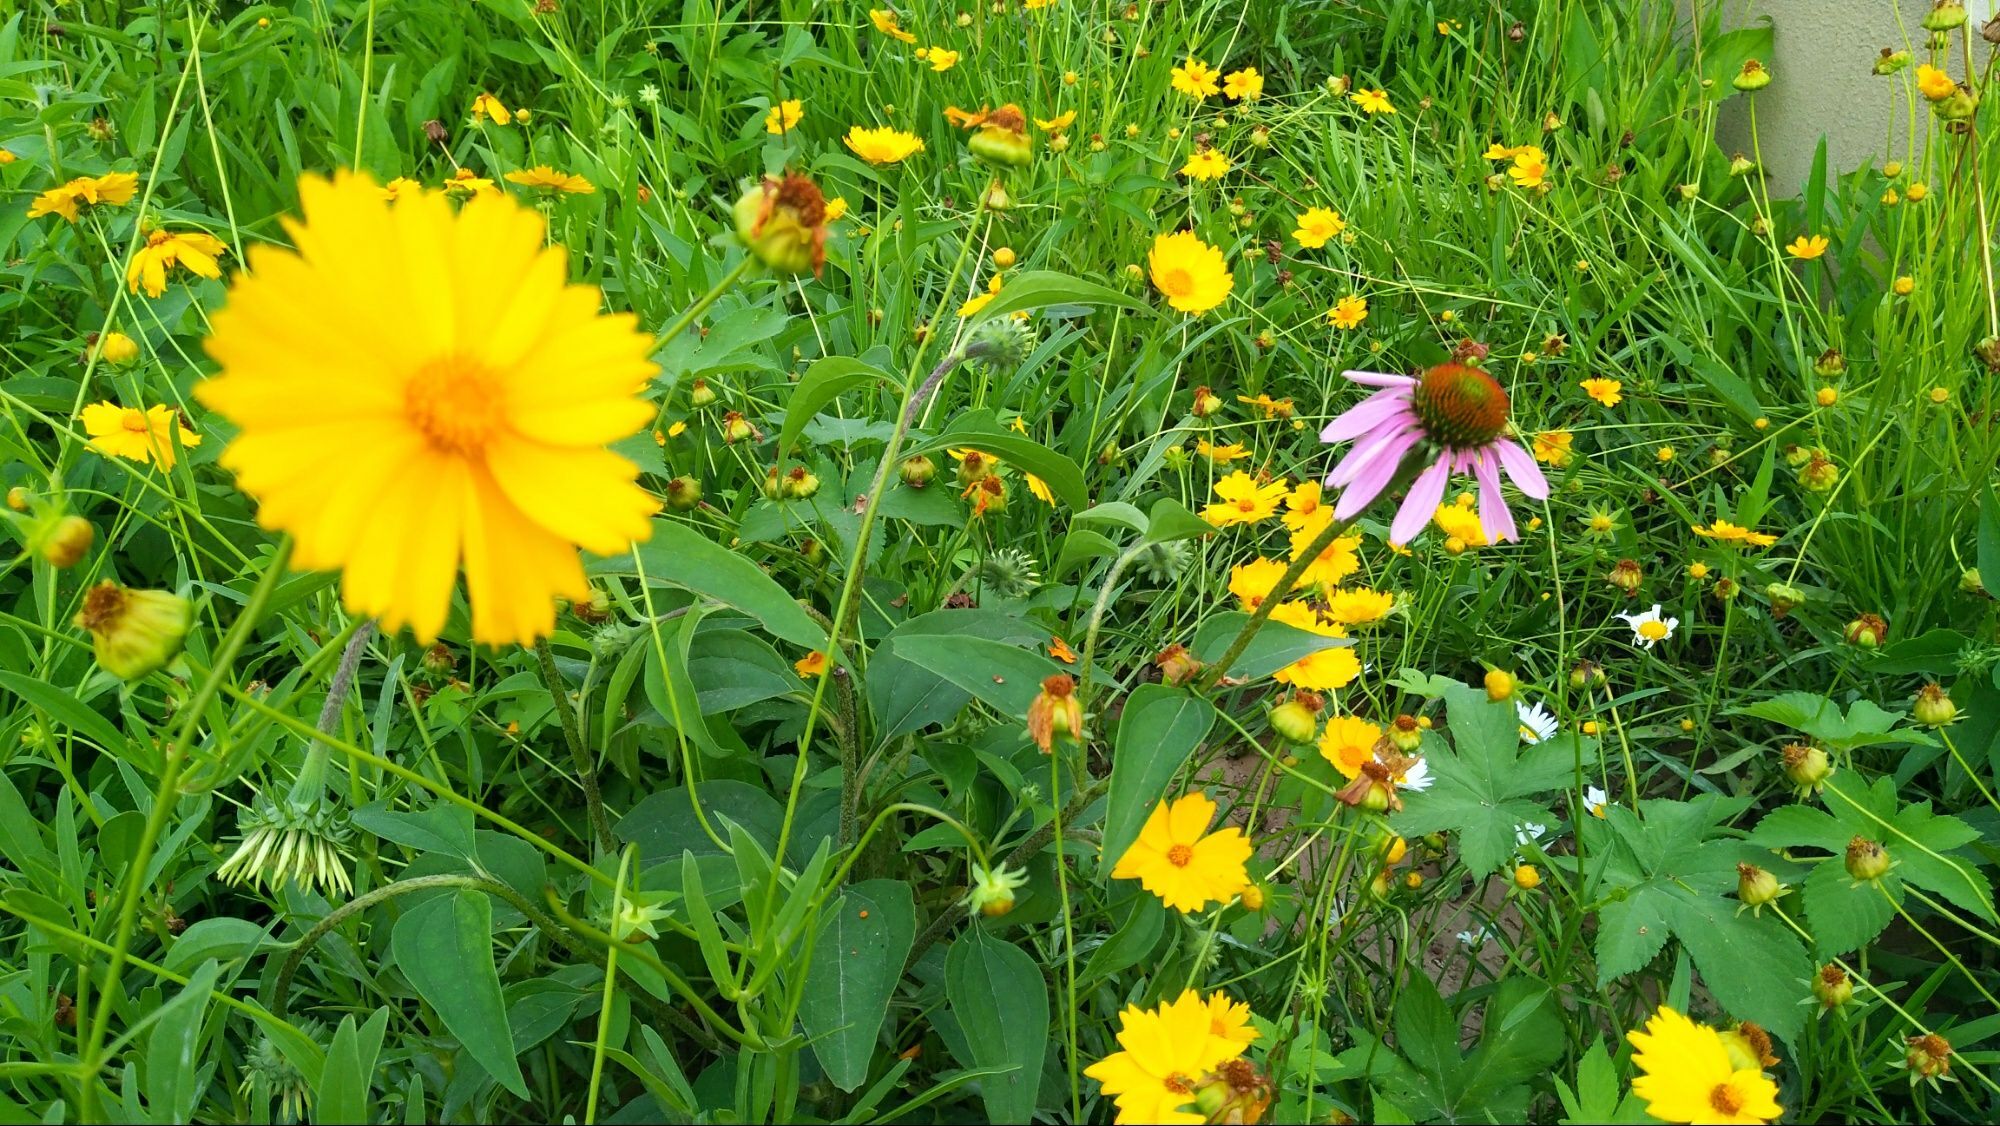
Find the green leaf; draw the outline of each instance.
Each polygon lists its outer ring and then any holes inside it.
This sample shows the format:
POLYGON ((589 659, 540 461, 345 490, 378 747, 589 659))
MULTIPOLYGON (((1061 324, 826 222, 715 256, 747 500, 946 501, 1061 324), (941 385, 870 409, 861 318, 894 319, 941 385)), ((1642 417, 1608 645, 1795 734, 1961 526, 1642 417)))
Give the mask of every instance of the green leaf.
POLYGON ((815 361, 799 379, 786 402, 786 412, 777 447, 777 457, 780 463, 795 446, 801 433, 814 416, 845 392, 873 384, 894 387, 896 382, 891 375, 874 366, 848 356, 830 356, 815 361))
POLYGON ((1162 543, 1191 538, 1197 538, 1214 533, 1215 527, 1172 498, 1162 498, 1154 504, 1149 514, 1148 526, 1144 531, 1145 542, 1162 543))
MULTIPOLYGON (((636 548, 646 579, 678 586, 752 615, 773 635, 812 650, 826 649, 826 634, 782 587, 747 557, 713 541, 689 525, 665 518, 653 520, 650 540, 636 548)), ((629 555, 598 560, 588 567, 592 574, 633 575, 640 571, 629 555)))
POLYGON ((1211 729, 1216 719, 1215 709, 1207 701, 1183 689, 1160 684, 1142 684, 1128 696, 1115 733, 1102 856, 1106 865, 1113 865, 1138 836, 1170 782, 1211 729))
POLYGON ((915 934, 914 901, 908 885, 899 881, 877 880, 851 886, 827 911, 818 933, 798 1016, 828 1077, 842 1091, 853 1092, 867 1080, 880 1032, 915 934))
POLYGON ((1392 827, 1407 838, 1450 828, 1458 833, 1462 859, 1474 875, 1483 876, 1499 870, 1516 851, 1516 827, 1526 822, 1548 825, 1557 819, 1535 795, 1548 792, 1571 781, 1578 756, 1590 761, 1589 743, 1571 732, 1523 749, 1520 744, 1518 715, 1512 703, 1490 701, 1484 691, 1457 684, 1446 690, 1451 747, 1425 748, 1435 782, 1429 790, 1405 796, 1406 808, 1391 818, 1392 827))
POLYGON ((746 631, 712 629, 698 632, 690 643, 687 662, 688 676, 696 690, 699 710, 704 715, 731 711, 792 692, 803 692, 805 687, 788 662, 768 644, 746 631))
POLYGON ((1015 312, 1054 305, 1110 305, 1140 311, 1151 311, 1146 304, 1120 291, 1053 271, 1026 271, 1009 278, 999 293, 969 320, 973 326, 1015 312))
POLYGON ((130 741, 108 719, 85 705, 69 692, 45 681, 14 672, 0 671, 0 686, 13 692, 34 708, 48 714, 50 718, 108 751, 116 752, 130 741))
POLYGON ((898 625, 878 646, 868 665, 867 688, 878 740, 885 740, 951 719, 971 698, 971 694, 930 668, 899 657, 895 650, 902 640, 919 636, 972 637, 1013 644, 1032 644, 1044 639, 1043 629, 995 610, 945 609, 918 615, 898 625))
MULTIPOLYGON (((932 441, 909 451, 909 456, 952 449, 969 448, 993 455, 1005 463, 1040 478, 1058 500, 1072 509, 1083 509, 1089 506, 1088 491, 1082 471, 1073 460, 1023 436, 994 426, 990 412, 978 412, 964 417, 932 441)), ((1033 500, 1023 492, 1017 493, 1014 503, 1033 500)))
MULTIPOLYGON (((1311 654, 1327 649, 1353 645, 1352 639, 1322 636, 1267 618, 1228 672, 1233 676, 1249 680, 1261 678, 1311 654)), ((1209 616, 1199 627, 1192 647, 1198 659, 1211 664, 1220 660, 1251 616, 1243 611, 1225 611, 1209 616)))
POLYGON ((1981 492, 1976 550, 1976 565, 1984 589, 1996 597, 2000 597, 2000 493, 1989 478, 1981 492))
POLYGON ((1114 917, 1123 917, 1117 928, 1093 953, 1079 978, 1083 983, 1095 982, 1139 964, 1154 948, 1165 931, 1166 909, 1161 901, 1150 892, 1140 891, 1127 898, 1122 906, 1113 904, 1114 917))
POLYGON ((376 802, 355 811, 349 816, 353 825, 384 839, 406 846, 420 853, 435 853, 470 860, 476 853, 473 818, 469 810, 440 800, 423 809, 410 814, 388 809, 385 802, 376 802))
MULTIPOLYGON (((638 845, 645 865, 656 865, 678 857, 686 850, 699 855, 723 852, 702 828, 694 813, 688 787, 682 786, 650 793, 615 823, 613 832, 622 840, 638 845)), ((696 790, 703 811, 712 824, 720 815, 748 830, 766 848, 774 847, 784 814, 782 805, 762 787, 731 779, 713 779, 699 783, 696 790)))
POLYGON ((1774 35, 1767 16, 1766 26, 1742 28, 1705 39, 1702 45, 1701 77, 1707 81, 1703 89, 1719 101, 1736 95, 1732 82, 1746 60, 1754 58, 1768 66, 1772 59, 1774 35))
POLYGON ((1815 945, 1821 957, 1835 957, 1858 949, 1876 939, 1894 919, 1901 890, 1892 879, 1858 884, 1847 871, 1844 857, 1821 862, 1810 872, 1804 884, 1802 898, 1815 945))
POLYGON ((1041 689, 1042 680, 1063 671, 1055 662, 1037 652, 981 637, 897 634, 889 648, 900 659, 929 670, 1009 716, 1022 718, 1041 689))
POLYGON ((209 959, 225 962, 253 957, 264 950, 282 948, 285 943, 273 937, 266 928, 244 919, 228 917, 211 917, 194 922, 177 938, 162 960, 163 967, 172 972, 185 974, 193 967, 209 959))
POLYGON ((437 896, 415 907, 395 923, 391 938, 393 962, 473 1059, 512 1093, 524 1099, 530 1095, 513 1050, 512 1037, 492 952, 492 912, 490 902, 483 893, 462 890, 437 896))
POLYGON ((1134 505, 1120 501, 1108 501, 1094 506, 1075 515, 1073 521, 1079 523, 1100 522, 1120 525, 1144 536, 1148 528, 1148 520, 1145 514, 1134 505))
POLYGON ((1755 1021, 1780 1038, 1796 1043, 1809 1010, 1800 1004, 1799 992, 1812 973, 1812 964, 1798 938, 1774 917, 1737 913, 1735 901, 1716 895, 1698 896, 1684 892, 1667 919, 1720 1008, 1737 1018, 1755 1021))
POLYGON ((1035 1108, 1049 1031, 1049 1003, 1046 985, 1038 961, 1020 949, 995 939, 974 926, 953 942, 946 956, 946 998, 964 1036, 971 1058, 962 1062, 969 1067, 1010 1069, 981 1082, 981 1094, 987 1117, 994 1122, 1029 1122, 1035 1108))
POLYGON ((188 1122, 212 1073, 213 1063, 203 1065, 203 1053, 198 1051, 206 1009, 220 973, 220 965, 210 960, 192 974, 178 996, 156 1010, 147 1048, 145 1087, 148 1104, 156 1122, 188 1122))
POLYGON ((376 1061, 383 1041, 390 1013, 386 1007, 376 1009, 364 1025, 357 1026, 352 1013, 344 1017, 327 1052, 326 1063, 312 1108, 312 1121, 319 1126, 366 1126, 374 1121, 370 1100, 376 1061))

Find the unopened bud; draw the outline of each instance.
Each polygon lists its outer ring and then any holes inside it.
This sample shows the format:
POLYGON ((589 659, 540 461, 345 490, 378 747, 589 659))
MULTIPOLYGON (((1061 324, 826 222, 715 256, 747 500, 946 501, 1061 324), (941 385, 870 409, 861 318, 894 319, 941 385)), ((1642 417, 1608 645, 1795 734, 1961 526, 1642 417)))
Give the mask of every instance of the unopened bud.
POLYGON ((1845 867, 1850 876, 1858 882, 1876 881, 1889 870, 1891 863, 1882 843, 1856 835, 1850 841, 1845 850, 1845 867))
POLYGON ((1848 974, 1837 965, 1830 963, 1819 968, 1812 979, 1811 988, 1814 996, 1825 1010, 1831 1010, 1845 1005, 1853 998, 1854 986, 1848 974))
POLYGON ((1498 702, 1511 698, 1515 689, 1515 680, 1509 672, 1493 668, 1484 675, 1484 686, 1489 700, 1498 702))
POLYGON ((925 455, 915 455, 901 460, 899 467, 899 475, 902 482, 907 486, 914 489, 923 489, 934 479, 936 472, 935 462, 925 455))
POLYGON ((192 605, 185 599, 166 591, 130 589, 107 579, 89 590, 74 624, 91 632, 98 665, 123 680, 137 680, 157 670, 178 656, 194 619, 192 605))
POLYGON ((1843 635, 1846 642, 1864 650, 1871 650, 1880 646, 1886 639, 1889 627, 1885 619, 1878 615, 1870 613, 1865 613, 1848 622, 1843 635))
POLYGON ((1740 903, 1753 909, 1753 913, 1759 913, 1762 906, 1771 903, 1781 895, 1783 886, 1772 873, 1760 867, 1746 863, 1738 863, 1738 883, 1737 896, 1740 903))
POLYGON ((1826 781, 1835 771, 1824 750, 1816 746, 1804 744, 1788 744, 1782 750, 1783 770, 1801 798, 1820 791, 1826 781))
POLYGON ((1958 718, 1959 710, 1950 696, 1937 683, 1927 683, 1917 693, 1913 706, 1913 714, 1919 723, 1931 728, 1943 727, 1952 723, 1958 718))

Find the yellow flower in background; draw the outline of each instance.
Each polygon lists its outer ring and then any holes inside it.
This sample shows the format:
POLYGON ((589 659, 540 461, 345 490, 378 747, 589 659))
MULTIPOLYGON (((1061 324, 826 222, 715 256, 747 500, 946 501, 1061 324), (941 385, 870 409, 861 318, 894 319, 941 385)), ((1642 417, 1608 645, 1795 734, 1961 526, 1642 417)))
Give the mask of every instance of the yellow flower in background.
MULTIPOLYGON (((1360 663, 1351 646, 1339 646, 1316 651, 1275 672, 1273 676, 1278 682, 1313 691, 1329 691, 1344 687, 1360 675, 1360 663)), ((1338 624, 1325 621, 1305 603, 1294 601, 1275 606, 1270 615, 1270 620, 1325 637, 1344 638, 1347 632, 1338 624)))
POLYGON ((906 44, 915 42, 915 35, 902 29, 899 24, 899 17, 895 11, 871 9, 869 13, 870 20, 877 31, 906 44))
POLYGON ((40 192, 30 206, 26 214, 29 219, 55 214, 72 223, 77 222, 80 206, 121 206, 130 202, 137 193, 138 176, 130 172, 114 172, 101 176, 87 176, 74 178, 63 184, 40 192))
MULTIPOLYGON (((1252 1012, 1248 1003, 1235 1001, 1219 990, 1208 995, 1203 1001, 1210 1020, 1210 1036, 1222 1043, 1217 1047, 1231 1058, 1240 1054, 1261 1035, 1251 1023, 1252 1012)), ((1184 1003, 1196 995, 1193 990, 1185 990, 1177 1003, 1184 1003)))
POLYGON ((1171 69, 1171 88, 1198 100, 1217 94, 1220 89, 1218 82, 1219 72, 1192 56, 1188 56, 1184 64, 1171 69))
POLYGON ((1306 480, 1297 485, 1286 498, 1286 511, 1280 519, 1290 531, 1297 531, 1310 524, 1316 530, 1324 527, 1325 508, 1321 482, 1314 480, 1306 480))
POLYGON ((1251 406, 1263 419, 1272 420, 1291 417, 1297 407, 1291 399, 1273 399, 1267 394, 1261 393, 1255 396, 1238 396, 1236 401, 1251 406))
POLYGON ((1461 540, 1467 547, 1485 547, 1489 543, 1471 497, 1467 494, 1451 504, 1440 505, 1434 515, 1434 523, 1447 537, 1461 540))
POLYGON ((421 182, 407 177, 395 177, 382 190, 383 198, 391 202, 422 193, 426 188, 421 182))
POLYGON ((1712 539, 1727 546, 1769 547, 1777 542, 1777 536, 1766 533, 1759 533, 1749 528, 1737 525, 1723 519, 1715 519, 1710 526, 1692 526, 1691 530, 1702 537, 1712 539))
POLYGON ((1483 154, 1483 158, 1489 161, 1510 161, 1521 151, 1520 147, 1504 145, 1498 142, 1491 142, 1483 154))
POLYGON ((1813 234, 1809 236, 1801 235, 1785 247, 1787 253, 1800 260, 1813 260, 1822 256, 1831 244, 1824 235, 1813 234))
POLYGON ((1537 432, 1532 439, 1533 455, 1536 460, 1559 469, 1567 466, 1572 460, 1574 435, 1565 429, 1537 432))
POLYGON ((1579 383, 1579 387, 1585 391, 1588 396, 1606 408, 1616 407, 1622 400, 1622 382, 1618 380, 1598 377, 1584 380, 1579 383))
POLYGON ((1226 76, 1221 90, 1231 100, 1252 101, 1260 99, 1264 91, 1265 79, 1255 67, 1245 67, 1226 76))
POLYGON ((826 201, 824 207, 824 221, 829 224, 845 216, 849 210, 849 205, 845 198, 837 196, 826 201))
POLYGON ((1195 180, 1210 181, 1218 179, 1227 173, 1232 166, 1228 157, 1217 149, 1207 148, 1191 155, 1181 169, 1181 173, 1195 180))
POLYGON ((788 133, 799 125, 803 117, 803 105, 800 99, 789 99, 781 101, 767 112, 765 123, 766 133, 781 135, 788 133))
POLYGON ((876 165, 896 164, 917 152, 925 150, 924 142, 913 134, 888 127, 867 128, 853 125, 843 139, 846 146, 864 161, 876 165))
POLYGON ((1197 441, 1196 451, 1214 463, 1225 464, 1252 456, 1244 446, 1235 443, 1216 445, 1205 439, 1197 441))
POLYGON ((561 194, 590 194, 595 192, 595 187, 587 178, 576 174, 560 172, 547 165, 539 165, 532 168, 507 173, 504 178, 509 182, 522 186, 561 194))
POLYGON ((1383 88, 1362 88, 1354 91, 1350 96, 1350 100, 1368 114, 1393 114, 1397 112, 1383 88))
POLYGON ((1380 727, 1363 719, 1352 716, 1336 716, 1328 719, 1317 743, 1319 754, 1349 780, 1359 777, 1361 766, 1376 759, 1375 746, 1384 733, 1380 727))
POLYGON ((1024 0, 1023 6, 1025 10, 1038 10, 1053 4, 1056 0, 1024 0))
POLYGON ((797 674, 803 678, 814 678, 822 676, 826 669, 827 664, 826 653, 819 651, 815 651, 794 662, 793 666, 797 674))
POLYGON ((1776 1085, 1756 1066, 1738 1067, 1719 1031, 1694 1022, 1663 1004, 1641 1029, 1626 1034, 1635 1049, 1632 1063, 1639 1073, 1632 1081, 1632 1092, 1647 1103, 1648 1114, 1669 1123, 1710 1123, 1737 1126, 1766 1123, 1782 1116, 1776 1085))
POLYGON ((482 92, 473 100, 470 117, 476 122, 483 117, 498 125, 505 126, 513 121, 514 115, 497 97, 487 92, 482 92))
POLYGON ((1292 233, 1293 237, 1303 248, 1316 249, 1323 247, 1332 239, 1340 235, 1347 225, 1338 212, 1322 207, 1314 207, 1295 217, 1295 229, 1292 233))
POLYGON ((1547 155, 1537 146, 1523 146, 1512 156, 1512 165, 1507 171, 1507 175, 1519 188, 1532 189, 1542 186, 1547 176, 1547 155))
POLYGON ((631 314, 603 315, 599 290, 569 283, 565 248, 547 245, 541 215, 503 195, 478 195, 456 212, 436 193, 388 204, 366 176, 344 172, 300 181, 303 220, 286 223, 297 249, 258 246, 213 321, 206 347, 220 371, 196 387, 197 398, 241 429, 220 460, 259 504, 259 523, 292 534, 299 568, 342 570, 343 602, 351 613, 376 616, 388 632, 408 627, 425 643, 443 630, 461 562, 469 595, 472 639, 495 645, 529 642, 554 628, 554 599, 590 597, 576 547, 615 556, 649 535, 656 502, 636 485, 637 466, 604 448, 642 428, 654 411, 638 394, 658 370, 648 358, 654 341, 631 314))
POLYGON ((1231 473, 1214 484, 1214 493, 1220 500, 1205 507, 1202 514, 1206 521, 1218 528, 1261 522, 1271 517, 1288 490, 1282 479, 1260 484, 1247 473, 1239 470, 1231 473))
POLYGON ((221 241, 208 234, 196 231, 174 232, 155 230, 148 235, 146 245, 137 251, 127 268, 128 291, 136 293, 143 285, 149 297, 157 298, 164 292, 168 271, 178 265, 203 278, 218 279, 221 275, 218 259, 228 249, 221 241))
POLYGON ((182 424, 178 411, 161 403, 142 410, 101 402, 83 408, 80 419, 90 439, 88 446, 100 453, 144 464, 158 463, 163 470, 172 470, 178 458, 178 448, 199 446, 202 438, 182 424))
POLYGON ((1036 119, 1035 124, 1042 131, 1054 134, 1059 134, 1073 124, 1077 115, 1077 111, 1070 110, 1059 114, 1054 118, 1047 120, 1036 119))
MULTIPOLYGON (((1217 805, 1203 793, 1195 792, 1155 807, 1138 838, 1115 863, 1113 879, 1139 879, 1145 889, 1159 897, 1167 907, 1186 913, 1202 911, 1209 902, 1228 902, 1250 882, 1244 864, 1251 854, 1251 845, 1240 829, 1231 826, 1209 833, 1217 805)), ((1207 1014, 1203 1007, 1202 1033, 1208 1033, 1207 1014)))
POLYGON ((1952 96, 1957 90, 1957 82, 1944 70, 1926 63, 1918 66, 1915 76, 1919 92, 1929 101, 1941 101, 1952 96))
POLYGON ((1260 557, 1249 562, 1232 567, 1228 590, 1239 599, 1244 610, 1254 612, 1270 594, 1287 569, 1287 565, 1281 562, 1260 557))
POLYGON ((1352 330, 1364 322, 1368 314, 1368 304, 1365 298, 1355 294, 1348 294, 1339 299, 1325 314, 1327 321, 1340 330, 1352 330))
MULTIPOLYGON (((1338 536, 1327 544, 1307 567, 1300 577, 1300 583, 1330 587, 1336 586, 1360 568, 1357 550, 1361 543, 1362 536, 1358 533, 1338 536)), ((1291 558, 1298 559, 1332 519, 1332 509, 1322 506, 1316 515, 1300 522, 1290 535, 1291 558)))
POLYGON ((492 180, 479 176, 469 168, 459 167, 442 185, 445 193, 460 197, 469 197, 493 194, 498 194, 499 190, 492 180))
POLYGON ((1151 279, 1173 308, 1184 313, 1197 314, 1211 310, 1226 300, 1233 287, 1233 276, 1218 249, 1204 242, 1192 232, 1183 231, 1156 237, 1148 256, 1151 279))
POLYGON ((1031 473, 1023 473, 1024 478, 1031 495, 1045 504, 1054 507, 1055 501, 1052 491, 1043 479, 1031 473))
POLYGON ((965 301, 958 310, 958 317, 963 318, 969 318, 977 313, 993 300, 995 294, 990 292, 982 292, 965 301))
POLYGON ((919 56, 930 64, 932 71, 941 73, 950 70, 959 62, 961 57, 959 52, 939 47, 932 47, 927 49, 920 49, 919 56))
POLYGON ((1381 621, 1391 613, 1395 604, 1395 595, 1363 587, 1337 589, 1328 596, 1326 613, 1329 618, 1343 625, 1352 626, 1366 625, 1381 621))
POLYGON ((1122 1049, 1085 1069, 1084 1074, 1100 1083, 1103 1094, 1113 1100, 1117 1108, 1114 1124, 1154 1124, 1158 1126, 1202 1126, 1208 1115, 1181 1109, 1196 1101, 1198 1085, 1214 1067, 1232 1058, 1226 1042, 1212 1035, 1213 1019, 1209 1006, 1190 990, 1177 999, 1147 1010, 1132 1004, 1121 1012, 1117 1041, 1122 1049))

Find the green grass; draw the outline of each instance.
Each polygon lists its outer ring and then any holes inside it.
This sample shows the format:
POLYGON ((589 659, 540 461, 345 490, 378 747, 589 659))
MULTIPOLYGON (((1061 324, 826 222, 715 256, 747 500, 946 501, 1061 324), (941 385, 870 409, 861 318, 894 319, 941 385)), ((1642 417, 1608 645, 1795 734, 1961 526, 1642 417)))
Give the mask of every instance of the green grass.
MULTIPOLYGON (((1253 1009, 1271 1121, 1644 1120, 1626 1038, 1662 1001, 1718 1027, 1753 1019, 1779 1035, 1773 1079, 1788 1120, 1959 1121, 1993 1113, 2000 953, 1988 868, 2000 843, 2000 504, 1999 321, 1987 240, 1996 193, 1992 109, 1949 131, 1904 71, 1880 78, 1880 112, 1908 118, 1929 143, 1792 185, 1731 169, 1717 117, 1749 114, 1753 166, 1775 142, 1730 81, 1751 56, 1789 77, 1769 30, 1675 25, 1671 5, 1211 2, 907 5, 908 47, 870 27, 867 5, 799 0, 172 4, 31 0, 0 18, 0 484, 32 496, 0 581, 0 1085, 9 1120, 1110 1121, 1114 1107, 1082 1070, 1116 1051, 1121 1010, 1219 988, 1253 1009), (438 185, 461 167, 491 180, 539 163, 588 177, 593 194, 534 198, 573 275, 658 336, 655 423, 618 446, 655 494, 695 481, 705 503, 663 511, 648 545, 590 564, 596 601, 565 610, 546 648, 472 646, 463 591, 437 650, 345 613, 335 573, 297 573, 219 459, 234 429, 194 401, 210 321, 248 247, 285 243, 300 176, 346 167, 438 185), (1515 429, 1575 436, 1546 505, 1512 494, 1523 541, 1456 551, 1437 527, 1392 552, 1386 504, 1364 512, 1358 576, 1399 608, 1354 638, 1366 672, 1327 699, 1327 715, 1434 720, 1422 746, 1437 783, 1390 817, 1342 806, 1335 767, 1271 731, 1275 659, 1223 684, 1161 687, 1155 656, 1179 643, 1213 661, 1238 629, 1230 568, 1289 551, 1278 521, 1213 531, 1194 518, 1231 470, 1312 482, 1332 466, 1318 429, 1359 398, 1343 370, 1417 371, 1471 342, 1510 397, 1515 429), (1099 854, 1161 800, 1201 789, 1251 835, 1262 906, 1171 912, 1099 854), (845 201, 820 277, 777 275, 745 256, 729 208, 754 178, 794 170, 845 201), (99 667, 76 617, 90 586, 107 579, 193 603, 184 654, 129 684, 99 667), (943 112, 1009 103, 1076 121, 1006 180, 1011 209, 980 205, 994 177, 943 112), (97 401, 175 407, 204 439, 167 470, 93 450, 79 412, 97 401), (1199 317, 1169 310, 1144 272, 1154 237, 1185 228, 1223 250, 1234 272, 1230 301, 1199 317), (298 824, 334 847, 347 880, 230 882, 220 868, 259 824, 298 824), (126 288, 124 266, 153 227, 208 231, 230 248, 217 281, 178 270, 157 299, 126 288), (1042 755, 1023 727, 1054 637, 1076 650, 1086 736, 1042 755), (999 270, 1034 335, 1024 354, 964 361, 986 330, 957 312, 999 270), (140 177, 131 203, 29 219, 38 192, 116 170, 140 177), (1180 95, 1168 71, 1188 56, 1266 76, 1256 102, 1180 95), (1472 689, 1497 669, 1563 730, 1540 748, 1516 747, 1511 714, 1472 689), (1008 470, 1005 510, 972 516, 948 450, 997 453, 1008 470), (864 164, 840 142, 854 124, 912 130, 926 150, 894 167, 864 164), (1011 913, 967 912, 971 866, 1024 871, 1011 913), (1905 1042, 1928 1031, 1951 1042, 1953 1083, 1912 1085, 1905 1042), (1796 797, 1780 748, 1813 743, 1839 768, 1821 792, 1796 797), (1738 862, 1770 869, 1790 890, 1754 914, 1732 903, 1738 862), (85 518, 94 544, 67 570, 43 558, 50 521, 85 518), (1548 189, 1510 183, 1490 144, 1546 149, 1548 189), (1308 251, 1290 233, 1306 207, 1337 208, 1347 234, 1308 251), (1843 846, 1875 838, 1897 865, 1878 883, 1848 877, 1843 846), (1691 531, 1722 518, 1777 536, 1768 549, 1732 551, 1691 531), (1615 616, 1659 602, 1680 627, 1650 650, 1615 616), (821 480, 810 499, 768 500, 760 485, 781 460, 821 480), (1823 1015, 1807 984, 1824 964, 1851 974, 1854 1000, 1823 1015), (1202 137, 1236 166, 1216 184, 1176 174, 1202 137), (1962 716, 1933 728, 1909 713, 1922 684, 1946 689, 1962 716), (833 631, 845 674, 802 681, 791 669, 833 631), (469 120, 481 91, 529 116, 504 126, 469 120), (883 464, 922 453, 938 472, 920 491, 883 464), (1336 330, 1324 314, 1349 293, 1369 302, 1361 326, 1336 330), (796 131, 767 134, 764 114, 783 98, 804 103, 796 131), (129 365, 92 352, 109 330, 138 342, 129 365), (1349 87, 1384 88, 1398 112, 1363 114, 1349 87), (1863 613, 1890 623, 1873 650, 1845 636, 1863 613), (1619 379, 1625 401, 1604 409, 1578 383, 1619 379), (932 43, 962 54, 941 74, 910 56, 932 43), (1215 465, 1197 443, 1241 443, 1246 460, 1215 465), (1783 248, 1813 232, 1831 241, 1816 261, 1783 248), (1073 495, 1035 500, 1025 472, 1073 495), (1290 400, 1271 420, 1238 397, 1290 400), (759 433, 724 441, 729 411, 759 433)), ((1993 47, 1966 28, 1936 51, 1912 24, 1914 60, 1990 74, 1993 47)))

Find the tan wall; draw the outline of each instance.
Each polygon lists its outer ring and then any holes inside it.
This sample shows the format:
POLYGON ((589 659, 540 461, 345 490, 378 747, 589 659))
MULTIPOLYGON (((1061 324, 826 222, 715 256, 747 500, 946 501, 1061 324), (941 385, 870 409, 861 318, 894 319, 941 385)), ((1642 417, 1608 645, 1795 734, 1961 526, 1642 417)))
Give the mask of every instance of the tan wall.
MULTIPOLYGON (((1877 77, 1869 68, 1882 47, 1913 48, 1923 58, 1921 18, 1932 4, 1927 0, 1679 0, 1684 11, 1721 9, 1726 27, 1770 23, 1774 30, 1773 84, 1756 95, 1757 130, 1771 193, 1784 197, 1798 192, 1809 174, 1816 145, 1823 134, 1827 139, 1829 176, 1838 176, 1865 163, 1910 158, 1910 105, 1901 92, 1913 80, 1913 66, 1893 77, 1877 77)), ((1718 142, 1726 153, 1751 150, 1747 99, 1739 96, 1727 101, 1718 129, 1718 142)), ((1996 0, 1964 0, 1975 29, 1993 14, 1996 0)), ((1928 115, 1920 107, 1915 121, 1921 139, 1928 115)), ((1975 61, 1984 62, 1986 44, 1975 42, 1975 61)), ((1962 78, 1962 64, 1955 56, 1949 70, 1962 78)))

